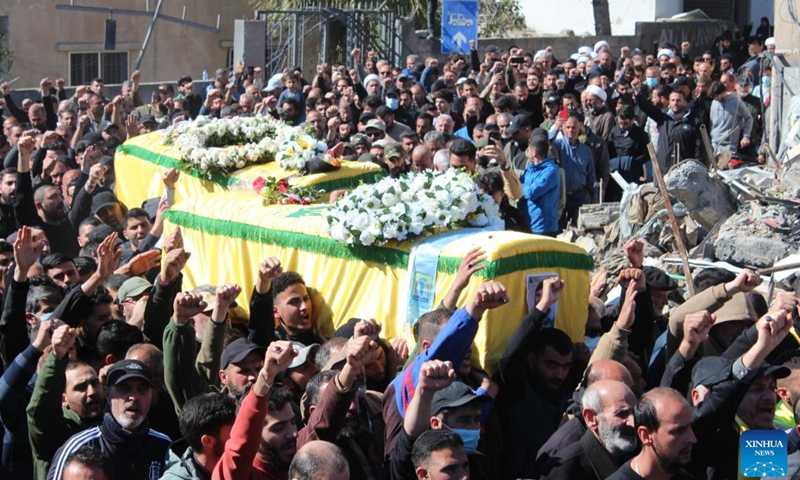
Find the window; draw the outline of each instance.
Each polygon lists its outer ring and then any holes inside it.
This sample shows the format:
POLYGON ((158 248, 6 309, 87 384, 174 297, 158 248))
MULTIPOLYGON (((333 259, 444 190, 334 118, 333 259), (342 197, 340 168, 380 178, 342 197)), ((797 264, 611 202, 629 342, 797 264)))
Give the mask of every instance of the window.
POLYGON ((95 78, 101 77, 106 84, 119 84, 128 79, 129 75, 129 56, 128 52, 88 52, 84 53, 70 53, 70 85, 87 85, 95 78))

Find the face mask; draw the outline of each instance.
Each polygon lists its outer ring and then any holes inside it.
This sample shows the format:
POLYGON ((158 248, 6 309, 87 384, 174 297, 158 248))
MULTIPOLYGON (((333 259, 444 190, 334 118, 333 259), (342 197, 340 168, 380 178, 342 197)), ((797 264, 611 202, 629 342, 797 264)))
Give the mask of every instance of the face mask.
POLYGON ((771 84, 771 78, 770 76, 766 76, 762 78, 762 84, 765 86, 770 86, 771 84))
POLYGON ((646 79, 646 83, 648 87, 652 89, 656 87, 658 84, 658 79, 655 77, 647 77, 646 79))
POLYGON ((386 105, 389 109, 394 110, 396 110, 399 106, 399 100, 395 98, 387 98, 386 101, 386 105))
POLYGON ((467 453, 474 453, 477 449, 478 444, 480 437, 480 432, 478 429, 474 430, 466 429, 455 429, 448 427, 446 427, 453 432, 460 436, 464 444, 464 447, 467 453))
POLYGON ((588 349, 590 353, 594 351, 596 348, 599 342, 600 337, 593 337, 585 336, 584 339, 584 343, 588 349))

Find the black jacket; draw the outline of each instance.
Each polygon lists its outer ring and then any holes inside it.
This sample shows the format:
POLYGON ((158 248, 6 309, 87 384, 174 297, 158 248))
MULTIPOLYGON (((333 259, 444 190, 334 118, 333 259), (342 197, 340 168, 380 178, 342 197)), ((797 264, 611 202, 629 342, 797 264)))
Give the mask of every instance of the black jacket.
POLYGON ((573 479, 592 480, 603 480, 615 472, 622 463, 615 459, 597 439, 593 433, 587 430, 578 442, 571 444, 550 460, 541 473, 541 480, 569 480, 573 479))
POLYGON ((145 421, 137 432, 128 432, 117 424, 110 412, 106 411, 101 425, 73 435, 56 453, 46 480, 61 479, 69 456, 83 447, 91 447, 99 450, 112 461, 112 479, 146 479, 159 478, 166 470, 166 461, 169 455, 170 437, 149 428, 149 422, 145 421))
POLYGON ((658 143, 656 150, 658 159, 664 174, 677 163, 676 149, 681 160, 692 158, 699 160, 703 159, 703 150, 702 141, 695 117, 691 109, 687 108, 682 117, 675 118, 671 111, 667 114, 652 104, 644 91, 637 96, 637 106, 657 123, 659 130, 658 143))

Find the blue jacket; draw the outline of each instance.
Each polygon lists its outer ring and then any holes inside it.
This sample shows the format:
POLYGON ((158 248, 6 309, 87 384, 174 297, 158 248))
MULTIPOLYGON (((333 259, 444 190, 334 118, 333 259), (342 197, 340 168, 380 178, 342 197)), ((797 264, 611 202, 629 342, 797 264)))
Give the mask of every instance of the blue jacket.
POLYGON ((414 395, 419 377, 419 373, 423 364, 430 360, 449 361, 458 366, 464 359, 468 353, 478 329, 479 323, 478 319, 472 318, 465 308, 459 308, 445 324, 429 348, 416 356, 411 364, 392 381, 395 391, 395 401, 400 414, 404 417, 406 409, 414 395))
POLYGON ((520 176, 523 194, 519 201, 520 210, 528 222, 532 233, 548 233, 558 231, 558 203, 560 196, 560 178, 559 169, 552 158, 548 158, 538 165, 528 162, 527 166, 520 176))
POLYGON ((594 194, 594 186, 596 179, 594 164, 594 160, 591 149, 586 145, 580 142, 578 142, 573 146, 564 135, 558 135, 554 138, 551 132, 551 140, 555 148, 562 167, 565 173, 565 187, 568 193, 580 189, 585 189, 594 194))

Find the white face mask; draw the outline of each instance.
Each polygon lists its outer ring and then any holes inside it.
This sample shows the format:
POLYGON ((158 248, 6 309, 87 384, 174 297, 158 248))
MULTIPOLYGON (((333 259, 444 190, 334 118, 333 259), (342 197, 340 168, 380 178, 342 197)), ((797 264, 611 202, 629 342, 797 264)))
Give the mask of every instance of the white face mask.
POLYGON ((584 343, 588 349, 590 353, 594 352, 598 344, 601 337, 600 336, 596 337, 594 337, 584 336, 584 343))

